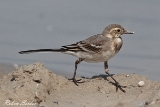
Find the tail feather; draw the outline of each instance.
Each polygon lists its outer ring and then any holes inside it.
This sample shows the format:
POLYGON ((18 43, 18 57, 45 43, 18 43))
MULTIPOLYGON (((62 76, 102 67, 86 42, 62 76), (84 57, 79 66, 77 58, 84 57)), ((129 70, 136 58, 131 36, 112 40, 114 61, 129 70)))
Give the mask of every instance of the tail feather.
POLYGON ((30 50, 24 51, 20 51, 19 54, 28 54, 38 52, 65 52, 67 50, 61 49, 39 49, 35 50, 30 50))

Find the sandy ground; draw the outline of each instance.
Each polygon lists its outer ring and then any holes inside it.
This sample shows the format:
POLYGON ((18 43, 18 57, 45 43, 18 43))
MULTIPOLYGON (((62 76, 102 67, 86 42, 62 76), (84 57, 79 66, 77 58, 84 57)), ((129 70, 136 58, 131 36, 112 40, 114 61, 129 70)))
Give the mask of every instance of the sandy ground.
POLYGON ((0 81, 0 107, 160 107, 160 82, 152 81, 147 78, 147 77, 134 74, 129 75, 125 74, 113 75, 114 78, 122 85, 128 86, 125 88, 126 94, 119 90, 116 93, 116 89, 114 85, 109 82, 113 82, 111 78, 104 75, 94 76, 91 78, 81 78, 84 83, 79 84, 77 87, 73 82, 69 81, 66 77, 54 74, 53 72, 46 69, 42 63, 34 63, 36 64, 26 65, 16 69, 5 76, 0 81), (140 87, 137 85, 140 80, 145 82, 144 86, 140 87))

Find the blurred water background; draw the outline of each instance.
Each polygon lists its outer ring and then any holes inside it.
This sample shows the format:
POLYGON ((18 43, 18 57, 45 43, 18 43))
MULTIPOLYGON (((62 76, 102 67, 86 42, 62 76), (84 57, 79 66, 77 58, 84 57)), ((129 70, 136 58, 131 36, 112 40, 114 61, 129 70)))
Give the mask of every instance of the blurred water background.
MULTIPOLYGON (((136 32, 134 35, 124 35, 122 36, 124 43, 122 48, 120 52, 113 58, 109 61, 109 65, 110 73, 116 74, 123 73, 128 73, 126 74, 135 73, 140 74, 148 76, 151 80, 160 80, 160 69, 159 71, 160 65, 160 16, 159 12, 160 8, 160 0, 153 0, 155 1, 147 0, 136 1, 122 0, 121 1, 115 0, 70 0, 5 0, 1 0, 0 3, 0 61, 1 63, 22 65, 27 64, 31 64, 37 62, 41 62, 45 64, 45 67, 51 70, 56 73, 64 75, 70 77, 72 77, 74 69, 74 63, 77 58, 67 55, 59 53, 42 53, 26 54, 22 55, 18 54, 19 51, 31 49, 50 48, 59 48, 64 45, 68 45, 79 41, 87 38, 95 34, 101 33, 106 26, 113 23, 120 24, 127 30, 136 32)), ((104 72, 103 63, 90 63, 82 62, 78 67, 77 76, 83 76, 90 77, 94 75, 105 74, 104 72)))

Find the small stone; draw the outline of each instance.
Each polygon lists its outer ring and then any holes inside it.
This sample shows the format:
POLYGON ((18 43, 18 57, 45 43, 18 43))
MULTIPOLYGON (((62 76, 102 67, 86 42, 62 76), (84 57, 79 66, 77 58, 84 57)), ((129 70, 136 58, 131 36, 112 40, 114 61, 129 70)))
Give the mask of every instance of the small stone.
POLYGON ((144 84, 144 81, 139 81, 138 86, 140 87, 144 86, 145 82, 144 84))
POLYGON ((129 75, 126 75, 126 77, 129 77, 129 75))

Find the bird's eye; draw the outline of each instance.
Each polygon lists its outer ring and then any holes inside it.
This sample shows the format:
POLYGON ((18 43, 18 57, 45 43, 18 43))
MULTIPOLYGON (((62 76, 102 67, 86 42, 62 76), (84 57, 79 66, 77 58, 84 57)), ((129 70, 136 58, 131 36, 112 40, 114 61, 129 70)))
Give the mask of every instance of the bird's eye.
POLYGON ((120 32, 120 29, 118 29, 117 32, 120 32))

